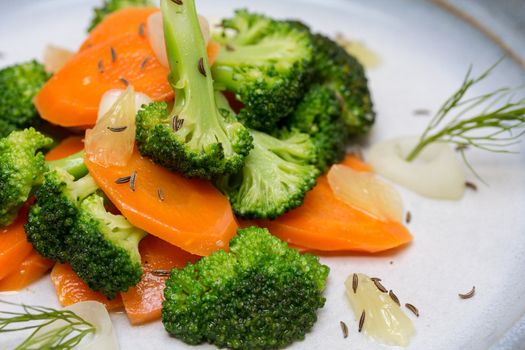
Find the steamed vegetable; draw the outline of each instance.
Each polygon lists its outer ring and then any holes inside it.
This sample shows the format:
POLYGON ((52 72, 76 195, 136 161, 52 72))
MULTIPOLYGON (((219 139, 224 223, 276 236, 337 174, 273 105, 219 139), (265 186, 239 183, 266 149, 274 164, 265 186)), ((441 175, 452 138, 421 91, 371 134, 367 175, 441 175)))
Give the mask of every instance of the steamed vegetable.
POLYGON ((20 265, 31 252, 32 249, 31 244, 27 243, 26 235, 24 231, 24 225, 27 221, 27 206, 20 211, 20 213, 14 222, 4 228, 0 228, 0 281, 4 278, 15 272, 20 265))
POLYGON ((18 291, 28 286, 39 279, 47 273, 54 263, 52 260, 44 258, 34 250, 31 251, 17 267, 12 258, 8 264, 16 266, 16 268, 7 275, 0 279, 0 292, 7 291, 18 291))
POLYGON ((221 109, 217 100, 224 97, 215 93, 203 37, 195 7, 194 1, 189 0, 179 3, 168 1, 161 1, 161 7, 164 20, 166 44, 170 66, 170 81, 176 96, 175 103, 170 113, 166 103, 154 103, 143 108, 137 116, 137 139, 141 154, 149 157, 164 167, 181 172, 186 176, 210 179, 220 175, 237 172, 242 166, 244 159, 252 147, 251 137, 247 129, 235 120, 235 116, 227 110, 221 109))
POLYGON ((229 252, 219 251, 181 270, 173 269, 166 285, 162 314, 162 320, 167 332, 189 344, 211 343, 219 347, 227 347, 233 349, 277 349, 288 345, 295 341, 304 339, 305 334, 311 329, 317 318, 317 310, 324 305, 325 299, 322 294, 325 287, 329 270, 327 266, 321 265, 317 257, 306 254, 302 255, 271 235, 267 230, 255 227, 238 230, 238 235, 231 240, 229 252))
POLYGON ((154 5, 153 1, 149 0, 104 0, 103 5, 94 9, 94 14, 87 31, 91 31, 110 14, 117 11, 128 8, 153 7, 154 5))

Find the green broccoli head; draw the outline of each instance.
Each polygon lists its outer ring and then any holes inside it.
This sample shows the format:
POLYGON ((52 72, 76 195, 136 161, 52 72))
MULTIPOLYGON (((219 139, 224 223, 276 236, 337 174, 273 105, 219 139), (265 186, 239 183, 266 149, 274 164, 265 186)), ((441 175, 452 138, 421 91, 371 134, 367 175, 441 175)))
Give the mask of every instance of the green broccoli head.
POLYGON ((174 268, 166 284, 162 314, 162 320, 167 332, 189 344, 208 342, 220 347, 235 349, 274 349, 286 346, 295 341, 304 339, 306 333, 311 329, 317 318, 316 313, 318 309, 324 306, 325 299, 322 295, 329 271, 328 267, 320 264, 317 257, 306 254, 302 255, 269 233, 266 229, 252 227, 239 230, 237 236, 230 241, 230 252, 220 251, 180 270, 174 268))
POLYGON ((57 168, 45 174, 43 183, 36 192, 36 202, 31 208, 29 213, 28 222, 25 226, 28 240, 39 253, 45 257, 64 263, 70 260, 69 248, 72 243, 70 233, 76 224, 79 213, 79 205, 82 200, 96 191, 98 187, 89 174, 77 180, 64 169, 57 168))
POLYGON ((80 213, 68 240, 72 243, 69 249, 69 261, 72 268, 77 274, 92 290, 99 291, 111 299, 120 291, 126 291, 129 287, 137 284, 142 276, 141 258, 138 249, 139 242, 146 236, 145 232, 133 226, 121 215, 114 215, 106 211, 103 197, 96 192, 83 200, 80 205, 80 213))
POLYGON ((273 130, 280 119, 291 113, 299 99, 303 95, 306 81, 309 75, 313 52, 312 40, 308 32, 299 29, 287 22, 277 20, 258 14, 251 13, 245 10, 238 10, 234 17, 223 21, 222 25, 226 33, 233 31, 233 35, 225 35, 216 37, 223 47, 212 68, 216 88, 232 92, 244 105, 239 115, 239 119, 247 126, 255 129, 269 131, 273 130))
POLYGON ((314 81, 321 84, 331 87, 337 95, 341 103, 342 111, 341 117, 345 123, 348 132, 352 135, 358 135, 366 133, 374 123, 375 119, 375 115, 366 77, 363 66, 343 48, 330 39, 317 33, 313 38, 315 50, 314 59, 314 81))
POLYGON ((0 130, 0 137, 4 137, 9 130, 19 129, 34 125, 39 121, 39 116, 33 104, 33 99, 43 86, 50 76, 46 73, 42 64, 34 60, 27 62, 14 65, 4 68, 0 70, 0 116, 2 123, 0 130))
POLYGON ((284 138, 280 139, 261 132, 251 130, 254 148, 247 157, 245 164, 241 171, 234 175, 224 177, 217 181, 217 185, 228 197, 236 214, 242 217, 249 218, 273 219, 302 204, 306 193, 315 185, 319 171, 314 165, 316 157, 316 150, 309 136, 305 134, 295 132, 289 133, 284 138))
POLYGON ((53 143, 51 139, 30 128, 22 131, 14 131, 8 137, 0 139, 0 227, 10 224, 15 218, 20 208, 26 202, 30 195, 34 186, 42 181, 43 175, 47 168, 43 155, 39 150, 49 147, 53 143))
POLYGON ((348 136, 344 122, 341 118, 341 106, 336 94, 330 87, 314 84, 310 88, 296 108, 294 112, 287 121, 287 126, 309 135, 317 151, 316 164, 319 170, 323 172, 327 170, 328 167, 344 158, 348 136))
POLYGON ((193 0, 184 0, 180 5, 175 2, 162 0, 161 7, 164 18, 166 43, 171 72, 170 77, 176 98, 173 110, 168 112, 166 104, 155 103, 145 107, 137 114, 137 139, 141 153, 168 168, 182 172, 185 176, 209 179, 222 174, 235 172, 241 168, 245 157, 252 147, 250 133, 241 123, 237 122, 233 114, 228 108, 221 108, 223 96, 215 93, 208 63, 206 50, 193 0))
POLYGON ((154 5, 153 1, 149 0, 104 0, 102 7, 95 8, 92 19, 88 28, 88 32, 90 31, 106 18, 105 17, 112 13, 125 8, 134 7, 153 7, 154 5))

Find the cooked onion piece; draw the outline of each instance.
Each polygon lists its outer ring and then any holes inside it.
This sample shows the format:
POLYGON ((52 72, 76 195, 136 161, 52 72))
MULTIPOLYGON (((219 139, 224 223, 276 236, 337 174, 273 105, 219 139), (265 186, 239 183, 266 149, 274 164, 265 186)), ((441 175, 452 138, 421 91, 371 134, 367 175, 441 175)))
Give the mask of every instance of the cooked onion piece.
POLYGON ((99 107, 99 117, 94 128, 86 131, 85 146, 86 153, 92 161, 104 166, 117 165, 123 166, 127 163, 132 154, 135 141, 135 120, 136 114, 141 105, 150 103, 151 99, 145 95, 140 93, 134 93, 133 87, 129 86, 124 92, 120 90, 111 90, 105 93, 101 100, 99 107))
POLYGON ((368 160, 378 174, 422 195, 433 198, 457 200, 462 197, 465 187, 465 177, 463 169, 454 152, 448 144, 438 143, 428 145, 414 161, 408 162, 404 159, 408 153, 418 142, 418 137, 405 137, 378 143, 372 146, 368 154, 368 160))
POLYGON ((395 188, 381 180, 371 173, 356 171, 349 167, 342 165, 333 165, 328 173, 328 181, 332 189, 337 197, 348 204, 365 212, 381 220, 388 221, 402 221, 403 207, 401 197, 395 188))
POLYGON ((415 333, 415 329, 412 322, 408 317, 401 309, 394 299, 388 292, 382 292, 368 276, 363 274, 356 274, 357 278, 350 275, 345 282, 346 292, 347 297, 350 302, 356 318, 360 324, 361 331, 370 337, 386 345, 401 346, 407 346, 411 338, 415 333))
MULTIPOLYGON (((157 58, 162 65, 166 67, 169 67, 164 37, 164 30, 163 23, 162 14, 160 11, 150 15, 147 20, 148 36, 150 44, 157 58)), ((204 38, 206 43, 210 40, 210 29, 209 24, 206 18, 202 16, 199 16, 199 21, 204 38)))
POLYGON ((43 62, 46 72, 50 73, 54 73, 61 69, 74 54, 74 52, 70 50, 52 45, 47 45, 44 51, 43 58, 43 62))

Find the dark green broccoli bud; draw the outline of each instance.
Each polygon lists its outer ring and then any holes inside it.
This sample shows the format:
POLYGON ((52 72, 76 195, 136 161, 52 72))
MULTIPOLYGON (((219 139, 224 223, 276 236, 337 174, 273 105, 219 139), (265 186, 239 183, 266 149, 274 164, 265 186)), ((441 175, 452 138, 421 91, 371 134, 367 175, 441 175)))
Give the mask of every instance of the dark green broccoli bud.
POLYGON ((120 291, 126 291, 129 287, 137 284, 142 276, 141 258, 138 249, 139 242, 146 236, 145 232, 133 226, 121 215, 114 215, 106 211, 104 204, 104 198, 96 193, 84 199, 80 205, 80 214, 68 240, 71 244, 69 251, 69 261, 72 268, 77 274, 92 290, 99 291, 111 299, 120 291))
POLYGON ((14 65, 4 68, 0 70, 0 119, 2 123, 0 130, 0 137, 5 137, 7 132, 17 129, 20 129, 37 124, 40 119, 36 109, 33 104, 33 99, 51 75, 46 73, 42 64, 34 60, 28 62, 14 65))
POLYGON ((306 193, 315 185, 319 171, 314 165, 316 157, 316 150, 309 136, 305 134, 294 132, 288 133, 282 140, 264 133, 252 130, 254 148, 247 157, 243 169, 237 174, 224 177, 217 182, 217 187, 221 189, 229 199, 236 214, 245 218, 273 219, 302 204, 306 193))
POLYGON ((299 30, 288 22, 276 20, 259 14, 251 13, 245 10, 238 10, 233 18, 225 19, 222 24, 225 32, 234 31, 233 35, 216 36, 223 47, 212 68, 216 89, 231 91, 244 105, 239 114, 239 119, 248 127, 269 132, 275 128, 279 120, 291 113, 300 98, 304 93, 305 84, 309 74, 309 68, 313 55, 312 41, 309 33, 303 30, 299 30))
POLYGON ((219 347, 256 350, 282 348, 298 340, 302 340, 316 321, 318 309, 324 306, 325 299, 322 295, 329 271, 328 267, 320 264, 317 257, 307 254, 302 255, 277 238, 272 236, 266 229, 251 227, 246 229, 239 230, 237 236, 230 241, 230 252, 219 251, 210 256, 205 257, 195 264, 190 264, 183 269, 173 269, 164 289, 165 299, 162 310, 162 320, 165 328, 172 335, 189 344, 211 343, 219 347))
POLYGON ((91 176, 87 175, 77 180, 64 169, 57 168, 46 173, 42 184, 36 192, 36 203, 30 208, 28 222, 25 226, 28 240, 39 253, 45 257, 64 263, 70 260, 69 250, 71 245, 71 232, 78 219, 80 202, 85 198, 99 189, 91 176))
POLYGON ((105 17, 112 13, 125 8, 134 7, 153 7, 154 5, 153 1, 149 0, 104 0, 103 5, 100 7, 94 9, 93 17, 88 28, 88 32, 92 30, 96 26, 105 19, 105 17))
POLYGON ((314 47, 314 82, 331 87, 337 95, 340 101, 342 109, 341 117, 345 123, 348 132, 352 135, 358 135, 366 133, 374 123, 375 119, 375 114, 373 110, 373 106, 364 69, 357 59, 349 54, 346 50, 330 39, 320 34, 313 35, 314 47))
POLYGON ((287 120, 287 127, 308 134, 311 138, 317 152, 316 163, 319 170, 323 172, 327 170, 329 166, 340 161, 344 158, 347 141, 347 134, 344 122, 341 118, 341 107, 336 94, 332 89, 326 86, 318 85, 312 85, 299 104, 292 115, 287 120))
POLYGON ((230 111, 219 107, 220 99, 224 98, 221 94, 215 93, 209 67, 206 49, 193 0, 186 0, 180 3, 162 0, 160 5, 164 18, 166 44, 171 71, 170 78, 176 98, 172 113, 168 112, 166 104, 155 103, 143 108, 137 115, 137 137, 140 152, 144 155, 150 157, 156 162, 168 168, 182 172, 185 176, 210 179, 222 174, 236 172, 242 167, 245 157, 252 147, 250 133, 241 123, 237 122, 230 111))
POLYGON ((47 169, 43 154, 38 151, 47 148, 53 143, 51 139, 30 128, 22 131, 14 131, 8 137, 0 139, 0 227, 7 225, 13 222, 21 206, 26 202, 30 195, 34 185, 42 182, 43 174, 47 169))

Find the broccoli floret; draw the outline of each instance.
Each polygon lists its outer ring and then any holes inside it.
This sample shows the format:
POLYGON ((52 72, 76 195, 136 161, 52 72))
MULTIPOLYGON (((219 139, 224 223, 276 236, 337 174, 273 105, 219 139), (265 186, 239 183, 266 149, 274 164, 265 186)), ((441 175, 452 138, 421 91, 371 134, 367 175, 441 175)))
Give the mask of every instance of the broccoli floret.
POLYGON ((71 233, 78 220, 80 203, 85 198, 97 191, 98 187, 91 176, 87 175, 75 181, 75 177, 63 169, 58 168, 45 174, 43 184, 36 190, 36 203, 30 208, 28 222, 25 227, 28 240, 39 253, 45 257, 64 263, 71 260, 70 247, 75 244, 71 240, 71 233))
POLYGON ((137 115, 137 137, 140 152, 144 155, 150 157, 156 162, 168 168, 182 172, 185 176, 209 179, 222 174, 235 172, 241 168, 245 157, 252 147, 250 133, 241 123, 237 122, 233 114, 217 105, 217 99, 223 99, 222 95, 215 93, 209 68, 206 50, 193 0, 182 1, 180 5, 175 1, 163 0, 160 5, 164 18, 166 44, 171 71, 170 77, 176 98, 172 113, 168 112, 167 105, 163 103, 153 103, 143 108, 137 115))
POLYGON ((358 135, 366 133, 374 123, 375 115, 364 69, 357 59, 350 55, 346 50, 330 39, 317 33, 313 38, 315 48, 313 61, 314 65, 314 82, 331 87, 335 92, 341 104, 342 110, 341 117, 345 124, 348 132, 352 135, 358 135))
POLYGON ((327 266, 320 264, 317 257, 307 254, 302 255, 269 233, 266 229, 252 227, 242 230, 230 241, 230 252, 220 251, 182 269, 173 269, 164 289, 165 299, 162 310, 162 320, 165 328, 172 335, 189 344, 208 342, 220 347, 235 349, 277 349, 288 345, 295 341, 304 339, 306 333, 311 329, 317 318, 316 313, 318 309, 324 306, 325 299, 322 295, 329 271, 327 266))
POLYGON ((316 84, 311 86, 309 90, 298 105, 294 112, 287 121, 288 128, 295 129, 310 136, 317 152, 316 165, 320 171, 325 172, 330 165, 338 162, 344 158, 347 140, 348 136, 344 122, 341 118, 341 106, 336 94, 332 89, 326 86, 316 84))
POLYGON ((21 131, 14 131, 8 137, 0 139, 0 227, 10 224, 15 218, 20 208, 28 199, 35 184, 42 183, 43 175, 47 168, 43 154, 38 151, 47 148, 51 145, 52 140, 31 128, 21 131))
POLYGON ((34 60, 28 62, 14 65, 4 68, 0 70, 0 137, 6 137, 12 130, 20 129, 37 124, 39 120, 39 116, 32 102, 34 97, 40 90, 50 76, 46 73, 42 64, 34 60))
POLYGON ((313 49, 311 37, 308 32, 299 29, 287 22, 277 20, 258 14, 251 13, 245 10, 238 10, 233 18, 225 19, 222 23, 225 35, 215 37, 221 43, 222 48, 212 68, 216 89, 231 91, 244 105, 240 112, 239 118, 247 127, 272 132, 279 120, 291 113, 300 98, 304 94, 305 84, 310 72, 310 65, 313 55, 313 49), (233 35, 225 34, 234 31, 233 35))
POLYGON ((153 7, 154 3, 150 0, 104 0, 103 5, 100 7, 94 9, 93 17, 88 28, 88 32, 92 30, 98 24, 103 21, 106 16, 114 12, 125 8, 132 7, 153 7))
POLYGON ((141 259, 138 249, 139 242, 146 236, 145 232, 133 226, 121 215, 114 215, 106 211, 104 204, 104 198, 96 193, 91 195, 81 202, 79 216, 70 235, 69 261, 73 269, 81 279, 85 281, 91 289, 102 292, 111 299, 120 291, 124 291, 138 283, 142 275, 141 259))
POLYGON ((305 134, 295 132, 287 133, 284 138, 280 139, 258 131, 252 130, 254 148, 247 157, 243 168, 238 174, 222 177, 216 184, 228 197, 236 214, 245 218, 273 219, 302 204, 306 193, 315 185, 319 171, 313 164, 316 158, 316 150, 309 136, 305 134))

